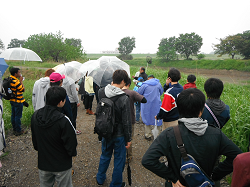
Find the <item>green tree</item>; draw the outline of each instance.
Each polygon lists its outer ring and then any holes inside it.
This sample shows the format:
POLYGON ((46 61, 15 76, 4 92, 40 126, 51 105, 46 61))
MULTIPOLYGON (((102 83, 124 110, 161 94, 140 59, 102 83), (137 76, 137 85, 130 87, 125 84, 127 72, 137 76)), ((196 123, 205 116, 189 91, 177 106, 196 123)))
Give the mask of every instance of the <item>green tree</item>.
POLYGON ((239 40, 235 41, 236 48, 240 55, 241 54, 246 59, 250 59, 250 30, 246 30, 248 31, 245 31, 242 33, 236 35, 240 37, 238 39, 238 37, 236 38, 239 40))
POLYGON ((169 38, 165 38, 161 39, 161 41, 158 48, 157 57, 159 58, 164 62, 165 62, 176 59, 177 54, 176 53, 175 45, 176 39, 175 37, 171 37, 169 38))
POLYGON ((11 40, 11 41, 8 45, 7 49, 12 48, 20 47, 24 45, 25 41, 26 40, 19 40, 16 38, 12 39, 11 40))
MULTIPOLYGON (((68 43, 65 43, 61 32, 60 31, 55 34, 51 33, 47 34, 39 34, 31 35, 26 42, 24 46, 25 47, 30 49, 37 53, 43 60, 44 61, 48 60, 52 60, 57 62, 62 61, 66 61, 75 60, 82 57, 82 51, 81 47, 75 47, 71 42, 70 44, 71 39, 66 39, 68 43)), ((76 40, 80 41, 81 40, 75 39, 76 40)))
POLYGON ((4 44, 0 38, 0 49, 4 50, 5 48, 4 44))
POLYGON ((215 54, 219 54, 218 57, 222 57, 220 56, 227 54, 232 56, 232 59, 234 59, 234 56, 239 53, 236 46, 240 39, 240 36, 234 35, 230 35, 225 38, 224 39, 220 38, 220 43, 218 44, 213 44, 214 46, 215 54))
POLYGON ((65 41, 66 44, 71 45, 77 48, 82 48, 82 43, 81 39, 69 38, 71 39, 66 38, 65 41))
POLYGON ((200 49, 203 44, 202 41, 202 37, 198 35, 193 32, 192 33, 180 34, 180 35, 176 40, 176 49, 178 53, 179 53, 187 59, 188 59, 190 55, 192 55, 196 56, 200 49))
POLYGON ((119 47, 118 49, 120 54, 125 55, 127 55, 131 53, 135 47, 135 39, 133 36, 132 38, 128 37, 124 37, 124 39, 123 37, 119 43, 119 47))
POLYGON ((205 54, 199 54, 198 53, 197 58, 200 60, 206 57, 205 54))

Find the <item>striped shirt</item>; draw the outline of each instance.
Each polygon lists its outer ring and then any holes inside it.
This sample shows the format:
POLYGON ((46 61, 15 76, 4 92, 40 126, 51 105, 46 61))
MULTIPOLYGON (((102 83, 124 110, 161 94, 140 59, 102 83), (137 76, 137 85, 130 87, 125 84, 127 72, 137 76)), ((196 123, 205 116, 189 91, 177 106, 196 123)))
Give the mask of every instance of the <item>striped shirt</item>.
POLYGON ((26 100, 23 97, 24 88, 23 86, 17 78, 11 75, 10 78, 11 78, 10 87, 15 96, 15 98, 9 100, 11 101, 19 103, 22 103, 26 100))

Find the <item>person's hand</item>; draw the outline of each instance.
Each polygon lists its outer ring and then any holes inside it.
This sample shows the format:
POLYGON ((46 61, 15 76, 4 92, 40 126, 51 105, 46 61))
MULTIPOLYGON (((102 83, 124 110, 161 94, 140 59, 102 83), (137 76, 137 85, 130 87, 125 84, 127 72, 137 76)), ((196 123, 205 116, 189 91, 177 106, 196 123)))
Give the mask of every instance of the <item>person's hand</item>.
POLYGON ((135 76, 132 76, 132 78, 135 78, 135 76))
POLYGON ((78 108, 80 105, 80 103, 78 103, 77 106, 78 108))
POLYGON ((171 78, 169 76, 166 80, 166 85, 170 85, 168 84, 171 83, 171 78))
POLYGON ((172 182, 172 186, 175 187, 186 187, 182 185, 179 181, 179 180, 175 183, 172 182))
POLYGON ((131 142, 127 142, 127 146, 125 146, 127 150, 128 148, 129 150, 130 145, 131 147, 131 142))
POLYGON ((157 119, 157 114, 155 117, 156 121, 157 119))
POLYGON ((80 91, 79 90, 76 86, 76 91, 80 91))
POLYGON ((20 83, 21 82, 23 81, 23 77, 21 75, 19 79, 20 79, 20 83))

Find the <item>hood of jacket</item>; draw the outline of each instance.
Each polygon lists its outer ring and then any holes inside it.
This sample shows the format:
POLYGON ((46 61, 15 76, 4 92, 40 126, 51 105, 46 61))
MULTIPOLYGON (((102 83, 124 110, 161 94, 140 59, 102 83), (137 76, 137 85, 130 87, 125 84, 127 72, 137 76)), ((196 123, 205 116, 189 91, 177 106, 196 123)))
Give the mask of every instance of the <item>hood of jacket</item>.
POLYGON ((48 85, 50 84, 50 78, 48 77, 44 77, 39 79, 40 85, 43 89, 44 88, 48 85))
POLYGON ((36 118, 38 123, 37 125, 43 128, 47 128, 53 125, 57 121, 65 116, 65 115, 60 112, 58 107, 54 106, 46 105, 46 106, 38 110, 37 113, 36 118))
POLYGON ((206 104, 207 102, 207 104, 211 109, 215 115, 219 115, 221 112, 225 110, 226 106, 226 105, 222 100, 218 99, 207 99, 206 104))
POLYGON ((113 86, 109 84, 105 87, 104 91, 106 96, 109 98, 119 95, 126 93, 119 88, 114 86, 113 86))
POLYGON ((144 82, 142 83, 144 84, 148 84, 146 85, 154 86, 158 84, 159 82, 159 80, 155 78, 153 78, 148 80, 144 82))
POLYGON ((75 82, 72 78, 68 77, 65 77, 65 79, 63 79, 63 86, 74 84, 75 82))

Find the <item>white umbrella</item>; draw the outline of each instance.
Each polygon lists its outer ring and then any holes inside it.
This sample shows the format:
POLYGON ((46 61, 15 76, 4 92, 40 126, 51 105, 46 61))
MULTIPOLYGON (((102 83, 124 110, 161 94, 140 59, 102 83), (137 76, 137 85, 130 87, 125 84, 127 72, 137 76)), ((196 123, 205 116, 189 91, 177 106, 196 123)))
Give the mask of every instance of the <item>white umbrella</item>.
POLYGON ((6 60, 13 60, 30 61, 40 61, 42 62, 41 58, 33 51, 29 49, 23 48, 19 47, 21 48, 11 48, 7 49, 0 54, 0 58, 4 58, 6 60))
POLYGON ((77 81, 85 75, 80 71, 79 71, 81 66, 83 65, 79 62, 75 61, 70 61, 72 62, 66 62, 68 63, 61 64, 53 68, 55 71, 66 76, 66 77, 70 77, 75 81, 77 81))
POLYGON ((112 82, 112 78, 114 71, 120 69, 125 70, 128 74, 129 78, 130 76, 130 69, 128 64, 122 61, 115 56, 103 56, 98 59, 99 60, 94 60, 86 62, 82 65, 81 70, 85 75, 88 70, 88 75, 93 77, 93 81, 98 85, 101 87, 103 87, 112 82))

